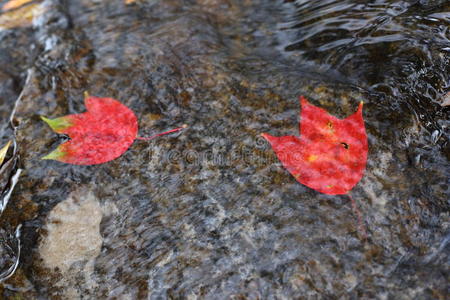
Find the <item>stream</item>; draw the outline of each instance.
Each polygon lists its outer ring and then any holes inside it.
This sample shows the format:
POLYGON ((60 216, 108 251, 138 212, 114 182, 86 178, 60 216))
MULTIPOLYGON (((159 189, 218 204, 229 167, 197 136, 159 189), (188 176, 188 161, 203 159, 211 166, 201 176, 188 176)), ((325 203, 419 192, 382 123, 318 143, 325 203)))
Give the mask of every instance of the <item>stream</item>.
POLYGON ((0 299, 445 299, 449 289, 450 108, 444 103, 450 92, 450 2, 443 0, 295 0, 42 0, 0 14, 0 147, 15 139, 7 157, 12 163, 0 175, 2 206, 0 218, 0 299), (368 137, 369 151, 365 175, 349 194, 355 199, 367 232, 367 239, 360 238, 357 219, 348 196, 321 194, 299 183, 283 166, 261 133, 277 136, 299 135, 300 95, 342 119, 354 113, 362 100, 364 104, 363 116, 368 137), (83 93, 87 91, 93 96, 117 98, 137 115, 140 136, 149 136, 187 124, 187 129, 148 141, 136 140, 124 155, 105 164, 81 166, 40 159, 68 139, 53 132, 39 117, 53 118, 85 112, 83 93), (33 16, 16 24, 17 13, 25 9, 33 16))

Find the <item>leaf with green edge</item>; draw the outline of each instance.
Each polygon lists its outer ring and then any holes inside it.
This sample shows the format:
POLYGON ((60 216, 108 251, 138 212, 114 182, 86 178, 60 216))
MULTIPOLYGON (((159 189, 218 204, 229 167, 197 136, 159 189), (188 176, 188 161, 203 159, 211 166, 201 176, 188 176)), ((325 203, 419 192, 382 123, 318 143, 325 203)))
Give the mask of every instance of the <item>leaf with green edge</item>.
POLYGON ((53 119, 41 117, 56 133, 68 135, 70 140, 58 146, 56 150, 41 159, 49 159, 71 164, 80 165, 92 165, 101 164, 110 161, 119 157, 128 150, 133 143, 135 139, 149 140, 157 136, 181 130, 186 127, 185 126, 164 132, 147 139, 137 137, 138 127, 137 117, 135 116, 134 112, 117 100, 110 98, 102 98, 91 96, 86 96, 84 101, 88 112, 77 114, 73 114, 53 119))

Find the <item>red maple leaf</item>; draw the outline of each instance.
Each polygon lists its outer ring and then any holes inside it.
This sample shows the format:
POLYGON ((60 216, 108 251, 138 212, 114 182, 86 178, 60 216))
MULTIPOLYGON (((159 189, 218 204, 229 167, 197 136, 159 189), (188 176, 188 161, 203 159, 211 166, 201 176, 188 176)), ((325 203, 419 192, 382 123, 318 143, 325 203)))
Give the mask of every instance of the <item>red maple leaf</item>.
POLYGON ((368 145, 362 113, 362 101, 355 113, 344 119, 339 119, 329 114, 324 110, 309 103, 304 97, 300 97, 301 107, 300 138, 296 136, 289 136, 275 137, 268 134, 261 135, 268 140, 284 167, 301 183, 319 192, 332 195, 348 193, 361 179, 365 170, 368 152, 368 145))
POLYGON ((56 133, 69 135, 70 140, 58 146, 58 148, 41 159, 51 159, 67 163, 79 165, 92 165, 104 163, 119 157, 131 146, 135 139, 140 139, 149 140, 157 136, 177 131, 185 128, 185 126, 162 133, 149 138, 137 138, 138 126, 137 119, 133 111, 115 99, 86 96, 85 101, 87 112, 79 114, 73 114, 58 118, 52 119, 42 118, 56 133))

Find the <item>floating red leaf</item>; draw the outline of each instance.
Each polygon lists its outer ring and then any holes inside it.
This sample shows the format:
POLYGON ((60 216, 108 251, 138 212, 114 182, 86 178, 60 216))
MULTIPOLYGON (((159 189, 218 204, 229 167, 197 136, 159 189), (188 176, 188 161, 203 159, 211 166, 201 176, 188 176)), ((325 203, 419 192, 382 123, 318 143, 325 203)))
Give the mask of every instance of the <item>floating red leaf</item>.
POLYGON ((362 113, 362 101, 357 111, 352 115, 344 119, 339 119, 329 114, 324 110, 309 103, 304 97, 300 97, 301 107, 301 113, 300 138, 296 136, 289 136, 275 137, 268 134, 262 134, 269 142, 285 168, 301 183, 319 192, 332 195, 345 194, 353 188, 362 178, 366 165, 368 150, 368 145, 362 113))
MULTIPOLYGON (((137 137, 138 127, 137 119, 133 111, 115 99, 88 96, 84 99, 87 112, 79 114, 74 114, 54 119, 42 118, 55 132, 68 135, 70 140, 58 146, 58 148, 43 158, 57 160, 66 163, 81 165, 92 165, 104 163, 119 157, 129 148, 137 137)), ((165 133, 177 131, 183 128, 178 128, 165 133)))

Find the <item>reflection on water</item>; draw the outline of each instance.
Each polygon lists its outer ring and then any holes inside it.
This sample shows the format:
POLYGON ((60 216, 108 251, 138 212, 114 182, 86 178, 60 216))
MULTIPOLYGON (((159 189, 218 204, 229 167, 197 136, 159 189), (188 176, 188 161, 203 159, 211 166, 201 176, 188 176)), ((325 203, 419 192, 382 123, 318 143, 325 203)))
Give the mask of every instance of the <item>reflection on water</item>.
POLYGON ((448 141, 449 114, 440 106, 446 93, 450 88, 450 59, 450 4, 445 1, 408 1, 390 0, 378 1, 332 0, 316 1, 300 0, 295 2, 295 14, 289 10, 290 20, 283 25, 283 30, 287 40, 283 49, 291 54, 300 53, 302 60, 314 61, 320 68, 338 71, 343 76, 351 79, 356 84, 398 103, 407 103, 408 108, 413 111, 423 126, 431 132, 438 131, 445 134, 448 141))

